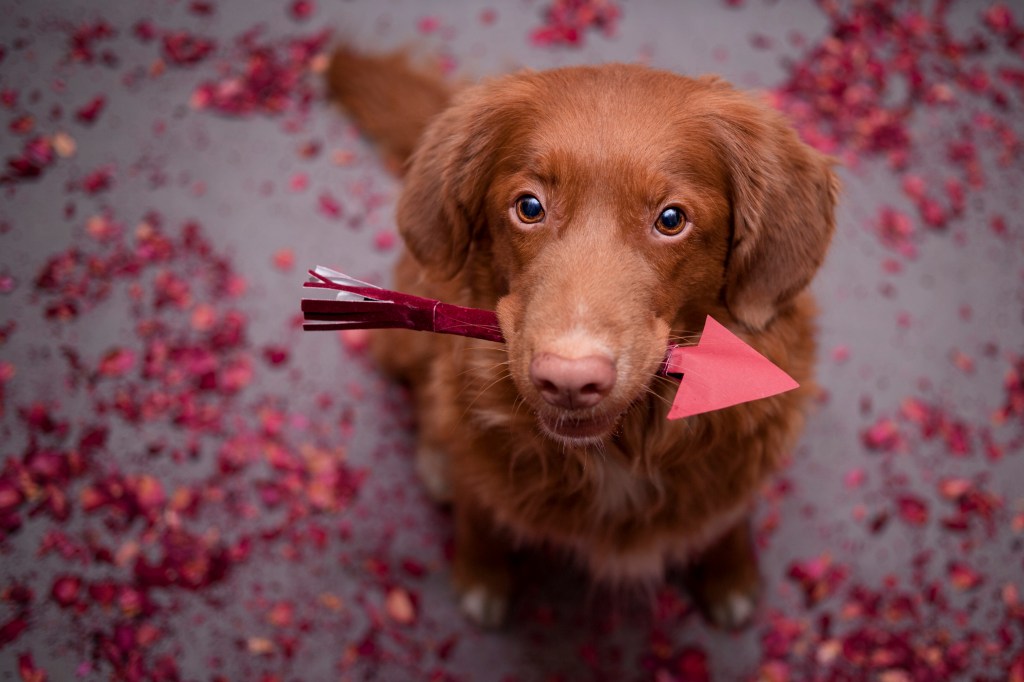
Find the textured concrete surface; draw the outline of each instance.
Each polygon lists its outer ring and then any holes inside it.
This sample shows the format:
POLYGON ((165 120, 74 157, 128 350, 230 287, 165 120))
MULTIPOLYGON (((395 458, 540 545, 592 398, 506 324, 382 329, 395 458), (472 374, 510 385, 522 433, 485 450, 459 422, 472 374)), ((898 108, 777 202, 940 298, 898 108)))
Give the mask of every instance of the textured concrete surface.
POLYGON ((0 206, 0 679, 228 679, 233 680, 1024 679, 1024 546, 1024 225, 1021 221, 1024 16, 1019 4, 856 3, 835 9, 804 2, 575 3, 605 12, 604 28, 577 16, 562 33, 542 2, 177 2, 4 2, 0 34, 0 148, 4 161, 0 206), (384 283, 398 248, 390 214, 399 187, 345 118, 323 101, 316 72, 327 49, 340 39, 373 51, 405 46, 442 61, 453 77, 469 80, 518 68, 638 60, 686 74, 717 73, 743 87, 761 89, 795 120, 805 138, 841 159, 845 187, 834 248, 813 287, 821 300, 820 380, 825 390, 789 466, 767 490, 756 521, 767 592, 754 627, 734 635, 710 630, 672 586, 651 595, 606 595, 549 555, 530 556, 521 566, 524 588, 507 629, 481 633, 461 619, 449 583, 450 517, 430 504, 412 474, 410 410, 403 393, 378 376, 354 336, 302 334, 295 324, 304 269, 319 263, 384 283))

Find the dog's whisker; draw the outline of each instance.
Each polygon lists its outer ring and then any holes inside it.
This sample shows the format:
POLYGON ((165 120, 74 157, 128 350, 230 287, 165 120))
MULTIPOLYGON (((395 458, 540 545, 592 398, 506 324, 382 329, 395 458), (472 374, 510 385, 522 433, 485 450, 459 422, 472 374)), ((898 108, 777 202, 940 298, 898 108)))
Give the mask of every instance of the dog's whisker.
POLYGON ((688 334, 686 335, 671 335, 667 338, 669 342, 675 345, 691 345, 699 341, 701 337, 701 334, 688 334))
POLYGON ((489 373, 503 366, 508 367, 510 362, 506 360, 489 365, 485 365, 471 366, 464 370, 458 372, 455 376, 460 378, 468 374, 478 372, 489 373))
POLYGON ((507 346, 497 346, 490 345, 486 346, 467 346, 463 347, 463 350, 488 350, 501 352, 507 354, 508 350, 507 346))
MULTIPOLYGON (((511 372, 506 371, 478 391, 477 395, 473 398, 462 413, 462 418, 466 418, 477 402, 482 396, 494 386, 502 381, 511 378, 511 372)), ((466 387, 468 390, 469 386, 466 387)))
POLYGON ((644 392, 663 404, 670 408, 672 407, 672 402, 649 387, 645 387, 644 392))
POLYGON ((524 405, 526 405, 526 400, 522 395, 517 395, 516 399, 514 400, 512 409, 513 415, 513 420, 518 417, 519 409, 524 405))
MULTIPOLYGON (((655 375, 653 378, 659 385, 667 387, 671 389, 678 389, 679 385, 679 380, 673 378, 659 375, 655 375)), ((650 385, 647 386, 650 388, 650 385)))

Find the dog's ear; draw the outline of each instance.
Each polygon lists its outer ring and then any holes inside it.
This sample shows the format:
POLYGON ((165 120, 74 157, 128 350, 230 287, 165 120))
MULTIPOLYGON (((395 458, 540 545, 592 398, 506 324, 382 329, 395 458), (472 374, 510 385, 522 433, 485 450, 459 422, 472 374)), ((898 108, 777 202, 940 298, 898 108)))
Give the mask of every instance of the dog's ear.
POLYGON ((832 169, 834 161, 801 142, 790 125, 778 112, 718 82, 711 82, 720 97, 717 110, 711 118, 726 157, 730 175, 733 218, 733 233, 725 285, 725 302, 733 316, 751 329, 760 330, 770 322, 779 308, 806 287, 823 261, 834 231, 834 210, 839 191, 839 182, 832 169))
POLYGON ((465 265, 477 233, 485 227, 485 199, 493 174, 492 165, 501 153, 516 108, 492 82, 462 91, 450 107, 432 121, 412 156, 405 178, 405 184, 397 205, 397 225, 411 253, 432 275, 445 279, 453 278, 465 265))

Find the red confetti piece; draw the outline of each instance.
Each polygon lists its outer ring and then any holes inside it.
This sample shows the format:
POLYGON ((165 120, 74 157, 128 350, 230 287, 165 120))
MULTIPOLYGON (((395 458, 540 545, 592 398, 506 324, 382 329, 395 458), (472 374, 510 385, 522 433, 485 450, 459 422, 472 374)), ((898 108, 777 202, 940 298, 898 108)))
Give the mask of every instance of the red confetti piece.
POLYGON ((18 156, 9 157, 6 162, 7 170, 0 175, 0 185, 10 184, 30 179, 38 178, 56 160, 53 145, 50 139, 45 137, 35 137, 26 142, 18 156))
POLYGON ((297 21, 304 21, 309 19, 315 11, 316 6, 313 0, 293 0, 289 7, 290 14, 293 19, 297 21))
POLYGON ((282 346, 266 346, 263 351, 263 358, 268 364, 275 367, 287 363, 290 355, 288 349, 282 346))
POLYGON ((975 364, 972 358, 959 350, 954 350, 952 354, 952 361, 955 366, 966 374, 972 374, 975 370, 975 364))
POLYGON ((77 576, 60 576, 54 582, 51 591, 52 598, 63 608, 68 608, 76 605, 81 595, 82 589, 82 580, 77 576))
POLYGON ((294 620, 295 609, 293 604, 289 602, 279 602, 273 606, 267 616, 267 621, 276 627, 286 627, 292 624, 294 620))
POLYGON ((899 517, 907 523, 913 526, 922 526, 927 523, 929 514, 927 503, 922 499, 918 497, 910 495, 902 495, 897 500, 897 508, 899 517))
POLYGON ((1015 418, 1021 420, 1024 424, 1024 355, 1014 360, 1005 375, 1004 384, 1005 397, 1003 406, 994 414, 994 421, 999 424, 1015 418))
POLYGON ((437 17, 431 16, 420 18, 417 24, 417 28, 420 33, 427 35, 436 32, 441 26, 441 21, 437 17))
POLYGON ((273 264, 275 268, 282 272, 290 272, 294 267, 295 259, 293 250, 289 248, 283 248, 274 253, 273 258, 273 264))
POLYGON ((16 118, 9 124, 8 128, 12 134, 22 135, 30 133, 35 128, 35 119, 30 115, 24 115, 16 118))
POLYGON ((120 238, 123 232, 123 226, 103 215, 98 215, 89 218, 86 223, 86 232, 94 239, 100 242, 108 242, 120 238))
POLYGON ((398 242, 396 234, 389 230, 382 230, 377 233, 374 238, 374 246, 380 251, 389 251, 393 249, 397 246, 398 242))
MULTIPOLYGON (((99 20, 94 23, 85 23, 76 28, 69 37, 67 60, 81 62, 88 64, 94 63, 97 59, 96 48, 97 43, 114 38, 118 34, 113 26, 103 20, 99 20)), ((100 59, 110 65, 110 58, 101 54, 100 59)))
POLYGON ((415 622, 417 615, 414 603, 409 593, 405 590, 399 587, 395 587, 388 592, 385 603, 385 608, 390 618, 401 625, 409 625, 415 622))
POLYGON ((214 52, 216 46, 213 40, 202 37, 182 31, 166 33, 162 39, 162 49, 164 58, 172 64, 182 66, 192 66, 204 60, 214 52))
POLYGON ((18 655, 18 672, 23 682, 45 682, 49 679, 46 672, 36 666, 33 657, 30 653, 23 653, 18 655))
POLYGON ((88 194, 94 195, 110 189, 113 185, 113 169, 108 166, 102 166, 89 173, 78 182, 78 187, 88 194))
POLYGON ((0 648, 1 648, 12 642, 16 641, 28 628, 28 618, 23 614, 19 614, 0 625, 0 648))
POLYGON ((543 26, 534 30, 531 35, 532 44, 540 46, 579 46, 583 44, 584 34, 589 30, 598 30, 608 37, 614 35, 621 12, 617 4, 608 0, 556 0, 545 9, 545 21, 543 26))
POLYGON ((93 99, 75 111, 75 118, 78 122, 89 125, 93 124, 98 118, 106 106, 106 97, 103 95, 96 95, 93 99))
POLYGON ((882 418, 866 430, 862 435, 862 439, 866 447, 873 450, 880 450, 888 452, 893 452, 905 449, 906 441, 895 421, 888 418, 882 418))
POLYGON ((5 273, 0 273, 0 294, 8 294, 14 291, 17 283, 15 279, 12 275, 5 273))
POLYGON ((879 215, 877 233, 883 244, 909 259, 917 257, 917 249, 914 243, 915 232, 913 223, 908 216, 890 207, 883 207, 879 215))
POLYGON ((159 32, 153 24, 153 23, 147 20, 140 20, 133 26, 132 33, 140 42, 147 43, 153 41, 159 36, 159 32))
POLYGON ((961 562, 951 562, 948 567, 948 574, 951 584, 958 589, 963 590, 973 590, 982 584, 983 580, 981 575, 967 565, 961 562))
POLYGON ((846 579, 847 575, 847 569, 833 562, 828 553, 803 562, 798 561, 791 563, 787 571, 787 577, 797 582, 803 591, 806 606, 810 608, 827 598, 833 595, 846 579))
POLYGON ((844 484, 849 489, 856 489, 861 487, 864 483, 866 479, 866 472, 861 468, 850 470, 844 477, 844 484))
POLYGON ((689 646, 682 649, 679 654, 676 668, 681 680, 685 680, 695 682, 708 682, 712 679, 709 666, 708 655, 704 650, 693 646, 689 646))
POLYGON ((215 7, 212 3, 201 0, 194 0, 188 4, 189 12, 195 15, 205 17, 212 16, 215 12, 215 7))
POLYGON ((98 368, 99 374, 108 377, 122 376, 128 373, 133 367, 135 363, 135 355, 131 350, 123 348, 116 348, 107 352, 101 361, 98 368))
MULTIPOLYGON (((14 365, 7 361, 0 361, 0 418, 4 418, 5 410, 6 384, 10 382, 15 375, 16 371, 14 365)), ((3 514, 3 491, 2 482, 0 482, 0 514, 3 514)))
POLYGON ((341 219, 343 215, 343 210, 341 204, 328 192, 323 192, 318 199, 318 207, 321 214, 328 218, 336 220, 341 219))

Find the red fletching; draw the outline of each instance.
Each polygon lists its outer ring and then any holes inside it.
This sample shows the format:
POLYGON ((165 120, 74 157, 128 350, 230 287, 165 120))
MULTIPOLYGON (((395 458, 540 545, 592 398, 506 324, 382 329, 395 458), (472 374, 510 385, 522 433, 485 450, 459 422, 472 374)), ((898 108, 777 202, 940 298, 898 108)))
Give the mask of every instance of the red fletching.
POLYGON ((340 292, 335 300, 315 299, 302 299, 306 330, 330 330, 388 328, 401 328, 459 335, 504 343, 495 312, 447 304, 434 300, 383 289, 320 266, 309 272, 311 280, 305 283, 304 287, 335 290, 340 292))

